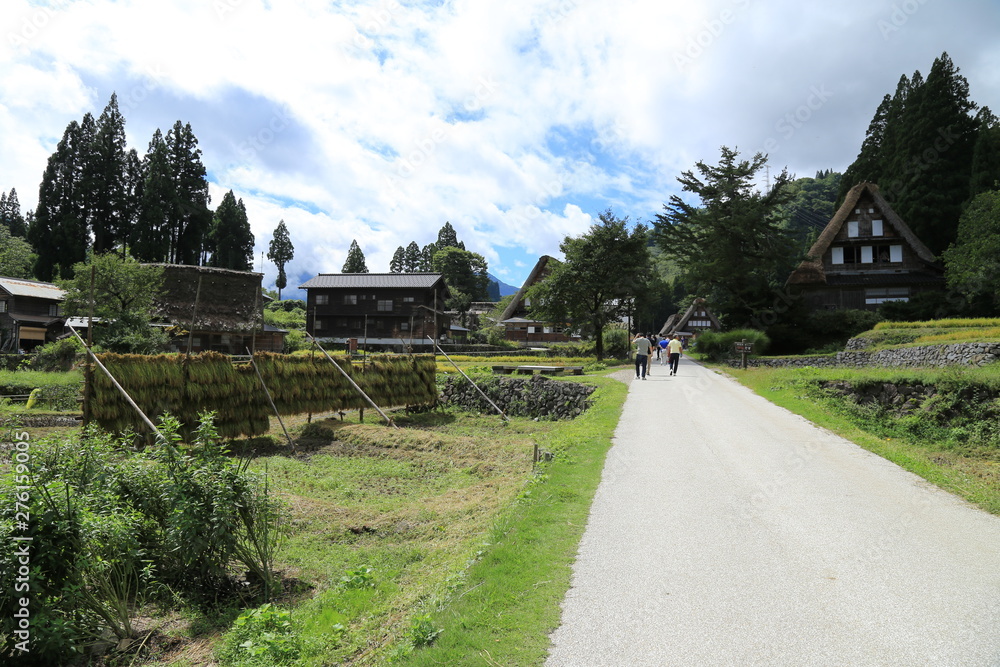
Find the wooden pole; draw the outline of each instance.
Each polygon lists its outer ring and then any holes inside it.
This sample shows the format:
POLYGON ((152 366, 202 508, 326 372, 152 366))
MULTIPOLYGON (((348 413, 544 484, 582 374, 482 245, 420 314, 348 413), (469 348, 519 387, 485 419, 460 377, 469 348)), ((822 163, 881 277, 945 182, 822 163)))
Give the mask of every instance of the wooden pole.
POLYGON ((186 367, 188 356, 189 358, 192 351, 193 339, 193 334, 199 302, 203 276, 199 272, 199 277, 196 292, 194 305, 189 328, 189 334, 185 360, 185 365, 186 367))
POLYGON ((338 365, 326 351, 316 340, 312 335, 307 332, 305 333, 310 340, 326 357, 345 377, 350 383, 381 416, 385 419, 388 424, 394 428, 398 428, 390 417, 387 416, 350 376, 346 371, 338 365))
MULTIPOLYGON (((88 356, 85 368, 84 394, 83 409, 83 425, 88 426, 91 420, 91 392, 93 388, 93 366, 88 356)), ((92 263, 91 267, 90 284, 90 296, 88 318, 88 334, 85 347, 91 348, 93 339, 93 322, 95 303, 95 296, 96 268, 92 263)))
POLYGON ((481 389, 470 377, 461 370, 458 366, 440 347, 432 338, 431 341, 435 348, 463 375, 483 397, 488 402, 494 407, 501 416, 505 422, 509 422, 509 418, 506 415, 481 389))
POLYGON ((294 442, 290 436, 277 409, 272 397, 255 361, 254 354, 250 349, 247 349, 251 363, 264 390, 266 396, 279 422, 292 451, 296 451, 294 442))
POLYGON ((125 390, 97 357, 92 350, 73 327, 69 326, 68 328, 85 347, 90 356, 100 369, 103 371, 133 409, 138 413, 142 420, 154 434, 158 439, 166 443, 167 440, 125 390))

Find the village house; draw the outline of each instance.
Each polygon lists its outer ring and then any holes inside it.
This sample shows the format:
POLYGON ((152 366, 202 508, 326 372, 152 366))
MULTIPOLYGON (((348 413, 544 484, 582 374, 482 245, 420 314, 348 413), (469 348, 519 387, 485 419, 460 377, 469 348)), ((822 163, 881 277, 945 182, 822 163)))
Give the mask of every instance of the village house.
POLYGON ((808 258, 793 271, 786 284, 791 294, 800 296, 810 310, 875 309, 887 301, 907 301, 919 292, 944 289, 943 269, 929 250, 889 205, 874 183, 862 182, 851 189, 840 207, 808 252, 808 258))
POLYGON ((660 338, 672 338, 676 335, 686 344, 688 340, 696 337, 701 333, 705 331, 721 332, 720 323, 703 298, 696 298, 683 314, 675 313, 669 316, 659 332, 660 338))
POLYGON ((530 299, 527 295, 528 290, 547 276, 559 261, 545 254, 538 261, 521 287, 501 314, 499 324, 505 327, 505 340, 527 343, 538 342, 566 342, 571 339, 564 329, 565 324, 543 321, 534 319, 529 315, 530 299))
POLYGON ((0 353, 30 352, 36 347, 54 340, 63 331, 64 320, 61 315, 61 305, 65 293, 54 284, 16 278, 0 277, 0 353))
POLYGON ((430 345, 429 336, 436 341, 447 340, 451 327, 451 318, 443 310, 448 291, 442 275, 437 273, 365 273, 339 274, 319 274, 299 287, 307 291, 307 331, 316 338, 338 343, 354 344, 363 340, 372 345, 399 345, 403 342, 415 346, 430 345))

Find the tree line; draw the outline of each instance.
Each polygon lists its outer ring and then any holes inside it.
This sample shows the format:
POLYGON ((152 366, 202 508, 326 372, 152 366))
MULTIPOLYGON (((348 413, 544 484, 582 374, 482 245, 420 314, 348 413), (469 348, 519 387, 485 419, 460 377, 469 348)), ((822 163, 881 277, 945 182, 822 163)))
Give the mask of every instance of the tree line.
POLYGON ((88 112, 80 121, 70 121, 48 161, 40 184, 37 207, 22 217, 14 189, 0 201, 0 218, 9 237, 24 239, 32 250, 31 276, 44 281, 72 277, 73 265, 85 261, 90 251, 97 255, 112 252, 144 262, 204 265, 241 270, 251 269, 254 239, 244 205, 230 190, 214 211, 210 208, 209 188, 201 151, 190 124, 179 120, 164 134, 157 128, 143 157, 125 143, 125 119, 118 107, 117 97, 114 93, 98 119, 88 112))

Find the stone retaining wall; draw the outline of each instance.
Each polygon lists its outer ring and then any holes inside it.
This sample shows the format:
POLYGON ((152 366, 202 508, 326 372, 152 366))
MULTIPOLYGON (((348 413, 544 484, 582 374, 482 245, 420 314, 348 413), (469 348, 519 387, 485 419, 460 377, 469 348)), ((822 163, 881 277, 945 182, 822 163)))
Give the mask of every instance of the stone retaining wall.
MULTIPOLYGON (((549 419, 570 419, 579 415, 590 406, 589 396, 593 393, 595 387, 578 383, 553 380, 540 375, 529 378, 519 378, 488 376, 472 376, 478 385, 489 398, 509 416, 522 416, 549 419)), ((452 376, 447 379, 442 392, 442 400, 470 410, 485 412, 496 412, 493 408, 465 378, 460 376, 452 376)))
MULTIPOLYGON (((800 357, 784 359, 776 358, 748 358, 748 366, 781 367, 831 367, 835 366, 852 367, 938 367, 950 365, 968 365, 981 366, 1000 360, 1000 343, 964 343, 945 345, 930 345, 890 349, 873 352, 860 349, 849 340, 846 351, 838 352, 835 357, 800 357)), ((736 367, 740 365, 740 359, 730 359, 730 365, 736 367)))

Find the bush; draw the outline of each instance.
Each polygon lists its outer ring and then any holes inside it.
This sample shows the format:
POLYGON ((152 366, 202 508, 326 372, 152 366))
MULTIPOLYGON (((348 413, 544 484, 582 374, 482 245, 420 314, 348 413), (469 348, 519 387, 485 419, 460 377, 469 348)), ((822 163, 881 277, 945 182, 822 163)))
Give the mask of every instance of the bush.
POLYGON ((753 354, 758 355, 765 353, 770 345, 770 341, 767 335, 760 331, 752 329, 740 329, 722 333, 706 332, 697 337, 697 351, 713 361, 720 361, 735 354, 734 347, 737 342, 745 339, 753 345, 753 354))
POLYGON ((29 364, 31 370, 50 372, 63 372, 71 370, 78 362, 83 360, 85 353, 83 346, 76 337, 71 337, 45 344, 35 349, 29 364))
POLYGON ((617 328, 607 328, 603 333, 604 356, 619 359, 627 359, 629 355, 631 347, 631 340, 629 334, 626 330, 617 328))

